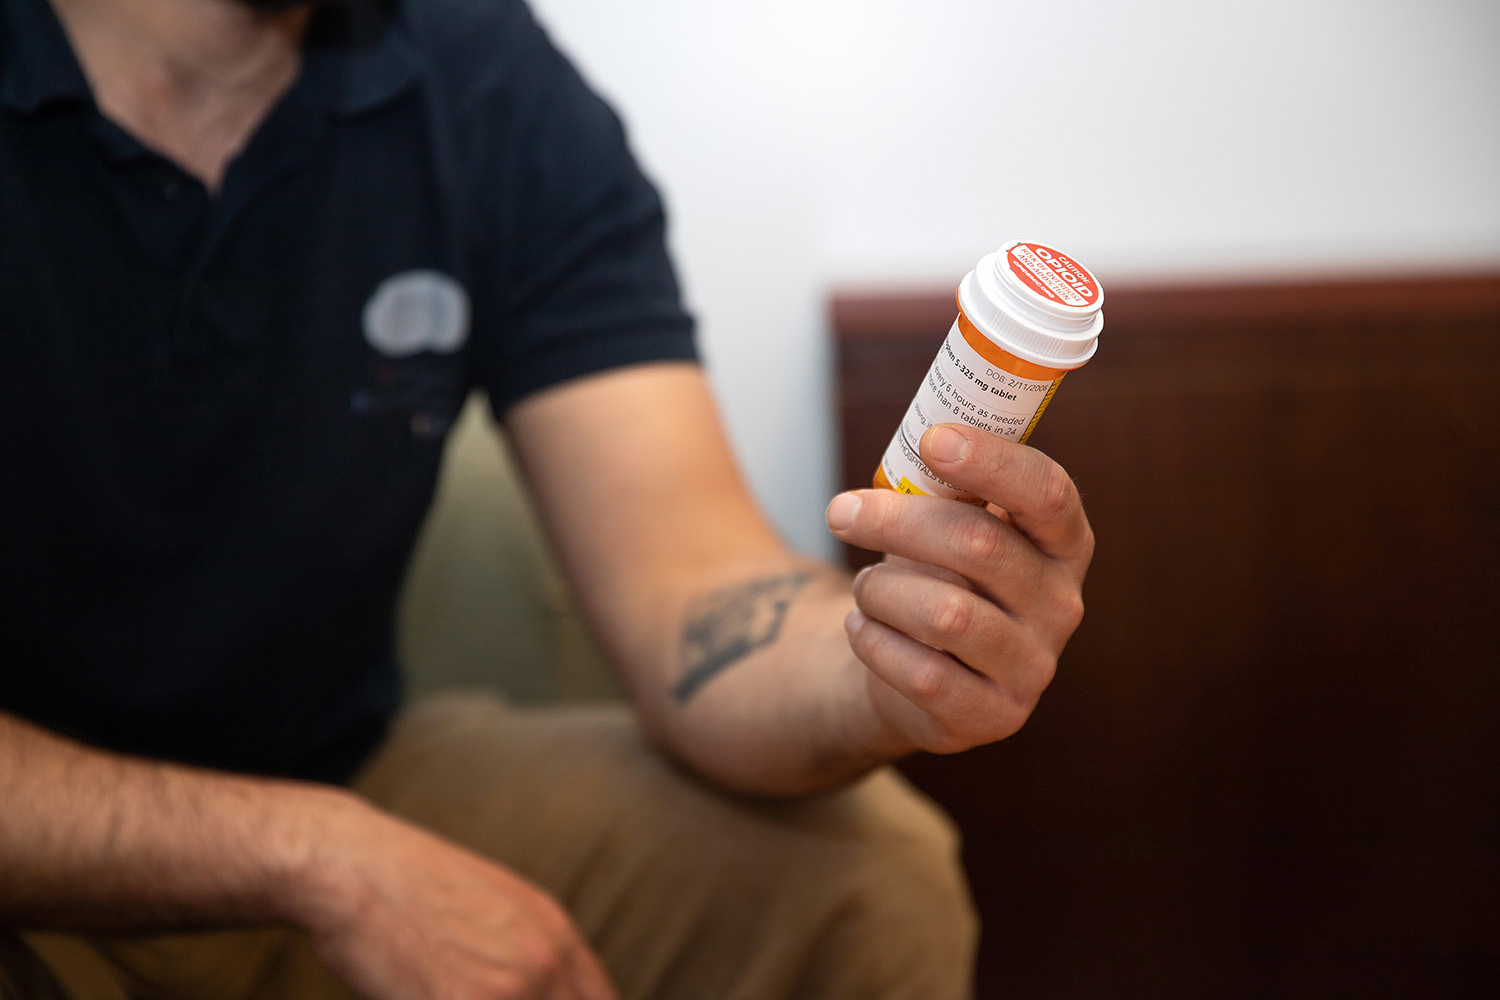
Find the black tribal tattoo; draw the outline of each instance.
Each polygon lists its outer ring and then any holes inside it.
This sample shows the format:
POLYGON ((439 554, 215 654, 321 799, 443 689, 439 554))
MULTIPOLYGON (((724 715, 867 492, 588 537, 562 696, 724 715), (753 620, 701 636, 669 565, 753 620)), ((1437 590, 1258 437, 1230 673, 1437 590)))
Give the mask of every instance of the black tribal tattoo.
POLYGON ((805 572, 795 572, 756 580, 707 595, 690 605, 682 635, 682 659, 686 672, 673 691, 678 702, 686 702, 706 683, 726 668, 778 638, 791 602, 811 576, 805 572))

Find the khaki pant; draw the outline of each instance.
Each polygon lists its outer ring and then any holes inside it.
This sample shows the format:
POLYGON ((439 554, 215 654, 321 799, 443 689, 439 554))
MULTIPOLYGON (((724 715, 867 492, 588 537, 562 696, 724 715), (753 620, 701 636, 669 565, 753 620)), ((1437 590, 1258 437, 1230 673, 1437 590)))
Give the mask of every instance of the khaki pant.
MULTIPOLYGON (((521 710, 485 694, 436 698, 405 713, 355 786, 375 803, 483 852, 547 888, 569 909, 626 998, 717 1000, 878 1000, 967 998, 977 929, 950 822, 889 769, 843 791, 807 801, 767 802, 725 794, 682 772, 648 748, 628 711, 619 705, 521 710)), ((304 936, 288 929, 263 928, 178 935, 106 938, 34 933, 23 936, 76 1000, 118 1000, 141 997, 189 1000, 331 1000, 351 995, 315 962, 304 936)), ((0 951, 0 998, 10 969, 12 984, 27 981, 18 940, 0 951)), ((21 996, 41 996, 40 987, 12 987, 21 996)))

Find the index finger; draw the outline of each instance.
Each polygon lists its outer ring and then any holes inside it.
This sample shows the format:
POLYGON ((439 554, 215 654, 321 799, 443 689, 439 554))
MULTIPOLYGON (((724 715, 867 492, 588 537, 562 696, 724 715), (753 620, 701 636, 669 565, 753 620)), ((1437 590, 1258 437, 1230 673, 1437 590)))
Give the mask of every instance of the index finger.
POLYGON ((1084 570, 1093 555, 1094 537, 1075 484, 1060 465, 1037 450, 961 424, 942 424, 929 428, 920 439, 921 459, 943 479, 1006 510, 1014 528, 1027 537, 1040 552, 1084 570))

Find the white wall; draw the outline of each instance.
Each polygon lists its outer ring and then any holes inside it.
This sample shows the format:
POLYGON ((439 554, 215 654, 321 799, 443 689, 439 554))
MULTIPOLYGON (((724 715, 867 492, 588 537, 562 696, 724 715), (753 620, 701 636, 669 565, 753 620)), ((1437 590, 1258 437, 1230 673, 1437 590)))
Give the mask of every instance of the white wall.
POLYGON ((744 467, 778 526, 801 549, 828 552, 821 513, 835 478, 829 350, 822 309, 829 286, 919 280, 952 285, 985 252, 1018 235, 1045 240, 1080 256, 1105 282, 1244 272, 1285 274, 1500 265, 1500 6, 1495 0, 1263 0, 1253 3, 1087 0, 1048 4, 977 0, 532 0, 540 18, 625 118, 642 159, 667 194, 674 246, 720 398, 744 467))

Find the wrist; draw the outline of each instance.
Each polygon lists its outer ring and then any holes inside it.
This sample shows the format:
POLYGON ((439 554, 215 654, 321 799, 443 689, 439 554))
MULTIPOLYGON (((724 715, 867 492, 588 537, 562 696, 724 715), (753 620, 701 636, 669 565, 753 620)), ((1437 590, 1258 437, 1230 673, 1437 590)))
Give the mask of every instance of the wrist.
POLYGON ((311 931, 348 909, 354 892, 349 875, 354 870, 347 862, 347 854, 354 841, 353 831, 367 823, 377 810, 363 799, 344 789, 330 786, 296 785, 277 798, 262 859, 268 906, 275 918, 311 931))

